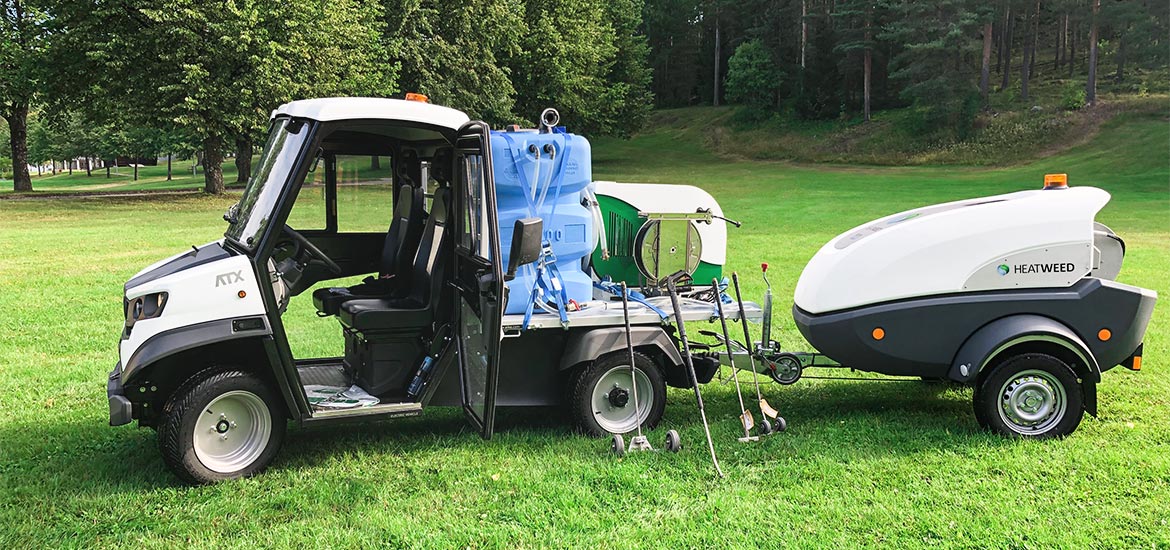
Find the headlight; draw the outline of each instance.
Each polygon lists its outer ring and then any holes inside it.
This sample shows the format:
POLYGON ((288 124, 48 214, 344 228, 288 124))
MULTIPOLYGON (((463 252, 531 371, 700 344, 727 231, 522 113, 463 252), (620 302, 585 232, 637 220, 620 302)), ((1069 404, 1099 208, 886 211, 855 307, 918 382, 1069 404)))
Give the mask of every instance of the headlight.
POLYGON ((130 299, 125 301, 126 329, 125 334, 127 337, 135 322, 160 316, 166 304, 168 295, 166 292, 160 292, 145 295, 130 299))

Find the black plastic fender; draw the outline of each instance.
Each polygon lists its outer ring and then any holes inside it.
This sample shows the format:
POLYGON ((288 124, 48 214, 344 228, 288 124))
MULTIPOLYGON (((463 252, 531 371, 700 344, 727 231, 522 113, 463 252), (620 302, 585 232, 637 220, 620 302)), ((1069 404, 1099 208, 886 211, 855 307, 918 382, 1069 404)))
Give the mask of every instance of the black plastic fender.
POLYGON ((264 316, 257 316, 237 319, 224 319, 195 324, 158 333, 147 339, 132 355, 125 363, 122 373, 123 384, 131 381, 135 375, 146 367, 163 359, 184 351, 230 340, 271 335, 272 332, 264 316))
MULTIPOLYGON (((625 327, 607 327, 594 329, 573 334, 566 344, 560 363, 560 369, 565 370, 585 361, 592 361, 607 353, 626 349, 625 327)), ((670 336, 660 326, 636 326, 631 328, 631 341, 635 348, 653 346, 662 352, 675 367, 683 364, 680 353, 670 336)))
POLYGON ((1076 333, 1060 322, 1040 315, 1021 314, 1001 318, 985 325, 979 329, 966 340, 957 353, 948 374, 949 379, 965 383, 975 381, 988 364, 1003 352, 1018 345, 1037 343, 1060 346, 1078 359, 1070 364, 1082 382, 1086 410, 1091 414, 1096 415, 1096 385, 1101 379, 1100 366, 1089 348, 1076 333))

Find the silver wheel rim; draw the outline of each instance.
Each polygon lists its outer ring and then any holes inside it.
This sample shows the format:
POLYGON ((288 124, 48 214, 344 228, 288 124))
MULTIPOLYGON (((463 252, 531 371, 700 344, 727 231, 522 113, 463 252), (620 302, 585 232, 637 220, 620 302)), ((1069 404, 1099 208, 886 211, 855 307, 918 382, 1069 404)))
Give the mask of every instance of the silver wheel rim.
POLYGON ((203 409, 195 423, 193 438, 195 454, 201 464, 210 470, 219 473, 230 473, 240 471, 255 462, 267 447, 272 431, 272 419, 266 403, 254 393, 242 390, 235 390, 220 395, 214 399, 203 409))
POLYGON ((1017 433, 1024 435, 1040 435, 1052 429, 1064 418, 1067 407, 1067 399, 1064 385, 1051 374, 1045 371, 1032 369, 1020 372, 1004 384, 1000 389, 998 412, 1007 427, 1017 433))
POLYGON ((640 369, 636 370, 638 404, 636 416, 634 409, 633 386, 630 368, 628 365, 618 365, 605 372, 598 380, 593 389, 591 403, 593 408, 594 419, 603 430, 616 434, 627 433, 634 430, 648 418, 653 405, 654 396, 649 377, 640 369), (611 400, 611 393, 615 391, 628 393, 628 401, 623 405, 615 405, 611 400))

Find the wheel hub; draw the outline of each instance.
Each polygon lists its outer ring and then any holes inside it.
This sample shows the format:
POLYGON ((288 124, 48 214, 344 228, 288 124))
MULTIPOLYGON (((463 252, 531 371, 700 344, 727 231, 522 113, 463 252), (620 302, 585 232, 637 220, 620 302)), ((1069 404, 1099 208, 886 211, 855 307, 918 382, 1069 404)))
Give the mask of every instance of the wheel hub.
POLYGON ((639 369, 632 376, 629 365, 617 365, 602 374, 592 387, 591 402, 594 418, 602 430, 612 433, 626 433, 632 431, 647 419, 654 405, 654 392, 649 378, 646 373, 639 369), (633 396, 636 389, 638 399, 635 408, 633 396))
POLYGON ((613 407, 622 408, 626 406, 630 399, 628 391, 620 387, 615 385, 607 395, 607 399, 613 407))
POLYGON ((230 473, 242 470, 258 459, 267 447, 273 428, 274 421, 264 401, 257 395, 249 391, 237 390, 227 392, 211 400, 201 413, 195 424, 193 447, 198 460, 211 471, 222 473, 230 473))
POLYGON ((1067 405, 1063 386, 1049 373, 1037 369, 1022 372, 1005 383, 1000 393, 1001 399, 1000 415, 1010 429, 1022 434, 1036 434, 1045 432, 1054 427, 1063 417, 1067 405))

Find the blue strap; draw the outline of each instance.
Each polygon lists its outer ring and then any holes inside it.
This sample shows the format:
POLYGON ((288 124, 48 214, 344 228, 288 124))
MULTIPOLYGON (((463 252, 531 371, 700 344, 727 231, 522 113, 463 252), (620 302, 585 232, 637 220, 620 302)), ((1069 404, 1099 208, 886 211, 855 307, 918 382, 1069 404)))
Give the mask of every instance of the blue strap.
MULTIPOLYGON (((643 294, 627 287, 627 299, 640 304, 646 307, 658 315, 662 321, 666 321, 671 316, 659 308, 650 303, 643 294)), ((605 281, 594 281, 594 286, 599 289, 617 296, 621 296, 621 286, 607 278, 605 281)))

